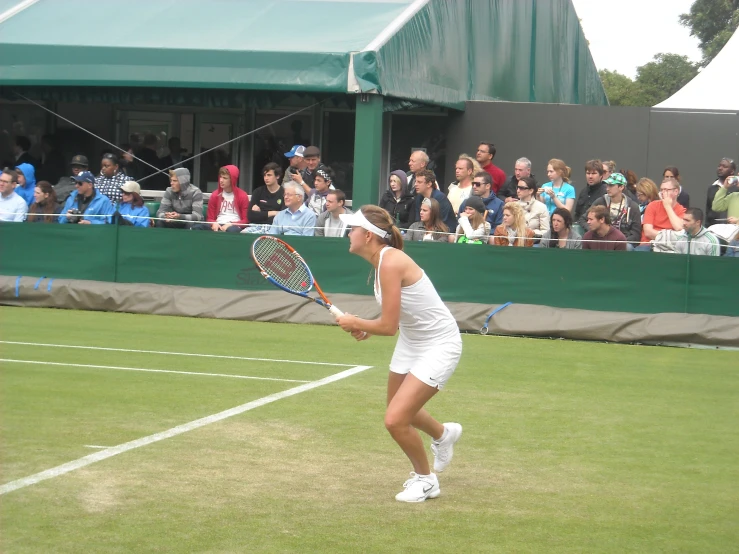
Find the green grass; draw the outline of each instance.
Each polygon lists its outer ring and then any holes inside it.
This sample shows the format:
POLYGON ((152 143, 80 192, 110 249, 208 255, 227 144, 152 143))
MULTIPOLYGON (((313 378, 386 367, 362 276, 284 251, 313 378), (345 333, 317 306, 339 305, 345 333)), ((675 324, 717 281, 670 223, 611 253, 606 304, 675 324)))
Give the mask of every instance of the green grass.
MULTIPOLYGON (((440 476, 442 497, 419 505, 404 505, 393 500, 411 467, 383 428, 385 380, 394 340, 377 338, 357 344, 336 328, 37 309, 0 308, 1 340, 300 360, 374 366, 354 376, 0 496, 1 552, 20 552, 726 552, 739 550, 739 353, 475 336, 465 336, 462 362, 445 390, 427 406, 440 420, 459 420, 465 428, 451 467, 440 476)), ((2 484, 95 452, 84 445, 114 446, 299 385, 295 383, 73 367, 2 363, 2 484)), ((1 358, 258 376, 313 381, 343 370, 339 367, 0 344, 1 358)))

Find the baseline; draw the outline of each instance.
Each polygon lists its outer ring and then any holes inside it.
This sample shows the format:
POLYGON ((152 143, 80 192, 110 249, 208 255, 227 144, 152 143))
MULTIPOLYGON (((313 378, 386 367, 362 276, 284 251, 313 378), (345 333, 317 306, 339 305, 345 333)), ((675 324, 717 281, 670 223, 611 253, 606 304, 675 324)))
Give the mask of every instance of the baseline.
POLYGON ((346 378, 371 368, 373 366, 356 366, 319 380, 307 383, 281 392, 266 396, 239 406, 180 425, 167 430, 131 441, 100 451, 36 474, 10 482, 0 486, 0 495, 8 493, 70 472, 128 451, 185 433, 240 414, 282 399, 302 393, 346 378))
POLYGON ((57 366, 102 369, 107 369, 133 371, 143 372, 176 374, 187 375, 206 376, 232 378, 255 380, 301 383, 308 383, 311 381, 305 380, 300 380, 277 378, 260 377, 237 375, 212 373, 194 372, 171 370, 154 369, 98 365, 55 362, 29 360, 7 359, 0 358, 0 362, 57 366))
POLYGON ((258 361, 314 365, 344 367, 354 367, 356 364, 349 364, 292 360, 263 358, 234 356, 210 354, 189 353, 145 350, 103 347, 40 343, 0 340, 0 344, 6 344, 45 347, 80 349, 122 352, 140 353, 157 354, 175 356, 182 356, 212 358, 241 360, 248 361, 258 361))

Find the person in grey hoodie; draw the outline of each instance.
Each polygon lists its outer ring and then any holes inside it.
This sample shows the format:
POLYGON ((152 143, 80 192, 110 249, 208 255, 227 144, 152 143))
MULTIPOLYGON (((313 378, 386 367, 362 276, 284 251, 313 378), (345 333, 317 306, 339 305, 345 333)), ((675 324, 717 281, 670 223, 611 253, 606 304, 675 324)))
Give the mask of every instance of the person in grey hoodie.
POLYGON ((606 187, 606 194, 597 199, 592 203, 592 207, 600 205, 605 206, 611 214, 612 226, 621 231, 628 241, 627 249, 631 250, 640 244, 642 229, 639 205, 625 194, 625 189, 627 182, 624 176, 619 173, 614 173, 603 182, 606 187))
POLYGON ((190 182, 190 171, 185 168, 178 168, 170 171, 170 186, 166 190, 156 214, 157 220, 156 227, 182 228, 188 228, 193 224, 203 220, 203 196, 201 190, 190 182))

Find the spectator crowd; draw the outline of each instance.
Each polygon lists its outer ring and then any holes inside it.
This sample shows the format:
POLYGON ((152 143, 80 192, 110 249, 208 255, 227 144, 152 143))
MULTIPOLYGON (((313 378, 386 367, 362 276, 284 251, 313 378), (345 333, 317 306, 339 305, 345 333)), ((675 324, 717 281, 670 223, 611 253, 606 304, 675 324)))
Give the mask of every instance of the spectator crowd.
MULTIPOLYGON (((572 182, 572 169, 561 159, 548 160, 545 182, 541 184, 531 172, 532 162, 523 156, 516 161, 510 177, 493 163, 497 150, 492 143, 480 142, 474 155, 460 154, 455 164, 455 180, 442 190, 435 173, 428 169, 429 158, 421 149, 411 153, 407 170, 392 170, 378 204, 394 218, 407 240, 500 246, 596 250, 633 250, 717 256, 739 256, 739 178, 735 161, 726 157, 719 161, 715 180, 708 186, 706 208, 691 207, 678 167, 666 167, 659 184, 628 169, 617 170, 615 161, 588 160, 583 167, 584 184, 578 192, 572 182)), ((271 161, 262 168, 263 185, 255 189, 250 197, 239 185, 239 169, 232 164, 219 168, 217 186, 204 208, 203 192, 192 181, 191 172, 175 138, 170 140, 170 155, 160 159, 155 152, 156 137, 145 137, 140 151, 123 148, 123 157, 108 152, 102 155, 99 175, 92 174, 87 156, 74 155, 67 171, 50 141, 44 145, 45 159, 37 161, 29 155, 29 140, 21 135, 15 139, 15 161, 0 174, 0 221, 71 224, 110 224, 163 227, 218 232, 343 237, 349 232, 339 216, 349 212, 345 193, 334 186, 334 171, 322 163, 320 150, 314 146, 296 145, 285 154, 287 169, 271 161), (147 188, 166 188, 154 218, 144 202, 139 181, 145 179, 147 188)))

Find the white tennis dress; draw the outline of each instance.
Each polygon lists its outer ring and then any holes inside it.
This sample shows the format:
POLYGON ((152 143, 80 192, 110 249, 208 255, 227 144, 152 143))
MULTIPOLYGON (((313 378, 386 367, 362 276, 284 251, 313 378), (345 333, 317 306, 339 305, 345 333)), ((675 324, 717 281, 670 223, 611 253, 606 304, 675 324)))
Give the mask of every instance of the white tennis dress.
MULTIPOLYGON (((400 324, 399 338, 390 365, 390 371, 400 374, 412 373, 415 377, 430 386, 441 389, 455 370, 462 353, 462 342, 457 324, 451 313, 441 299, 427 275, 423 272, 422 277, 414 284, 401 288, 400 324)), ((377 302, 382 306, 382 291, 380 277, 380 270, 384 254, 391 247, 387 246, 382 249, 375 275, 374 291, 377 302)))

